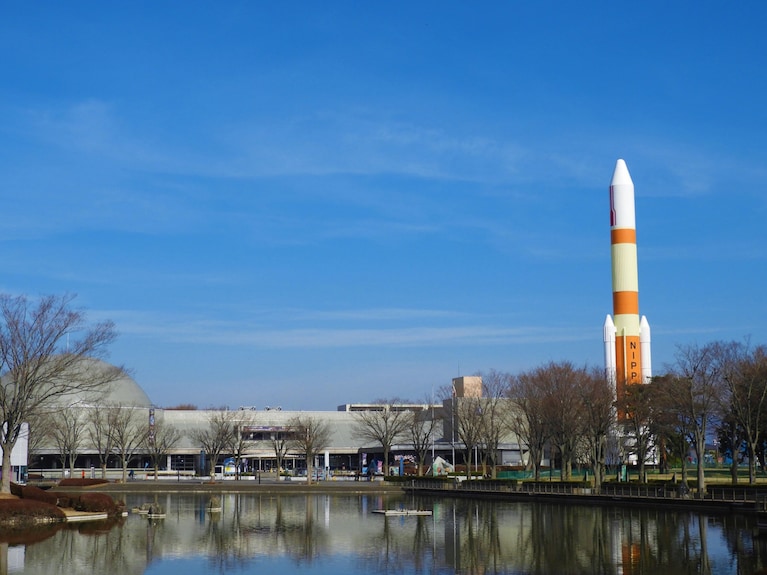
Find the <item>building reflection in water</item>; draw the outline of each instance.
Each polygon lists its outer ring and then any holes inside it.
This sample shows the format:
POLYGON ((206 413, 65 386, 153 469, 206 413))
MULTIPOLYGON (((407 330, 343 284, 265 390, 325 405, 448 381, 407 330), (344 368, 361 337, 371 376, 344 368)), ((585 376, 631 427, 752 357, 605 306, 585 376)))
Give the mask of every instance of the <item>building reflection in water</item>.
POLYGON ((212 574, 262 566, 274 560, 289 561, 292 572, 307 572, 332 560, 338 574, 366 572, 379 573, 591 573, 637 575, 653 573, 752 573, 766 565, 765 541, 752 537, 753 520, 733 515, 711 516, 646 509, 498 502, 463 499, 414 499, 396 495, 379 496, 322 494, 289 496, 236 494, 221 495, 221 512, 210 513, 210 495, 162 495, 159 500, 127 496, 128 508, 150 501, 166 509, 166 519, 150 520, 134 514, 114 527, 93 524, 61 529, 44 541, 24 546, 13 543, 0 545, 0 575, 17 572, 28 574, 142 574, 152 565, 152 572, 170 573, 182 568, 181 561, 193 560, 212 574), (410 507, 433 508, 433 516, 387 517, 370 513, 373 509, 410 507), (349 571, 336 567, 337 558, 342 558, 349 571))

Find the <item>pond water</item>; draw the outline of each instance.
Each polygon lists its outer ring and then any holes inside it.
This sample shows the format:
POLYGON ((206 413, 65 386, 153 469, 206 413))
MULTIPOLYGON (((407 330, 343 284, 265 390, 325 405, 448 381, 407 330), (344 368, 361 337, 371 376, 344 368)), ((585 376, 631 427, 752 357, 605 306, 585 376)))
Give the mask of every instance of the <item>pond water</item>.
POLYGON ((754 519, 733 515, 712 515, 645 509, 406 497, 398 495, 290 495, 225 494, 220 497, 221 513, 208 513, 209 494, 164 494, 158 497, 125 495, 129 509, 147 502, 159 503, 167 511, 165 519, 152 520, 134 513, 115 525, 82 524, 61 529, 41 542, 1 545, 0 573, 52 574, 141 574, 298 573, 304 575, 378 573, 422 574, 494 573, 505 574, 751 574, 767 565, 767 540, 754 537, 754 519), (416 508, 433 509, 433 516, 387 517, 371 512, 381 509, 416 508))

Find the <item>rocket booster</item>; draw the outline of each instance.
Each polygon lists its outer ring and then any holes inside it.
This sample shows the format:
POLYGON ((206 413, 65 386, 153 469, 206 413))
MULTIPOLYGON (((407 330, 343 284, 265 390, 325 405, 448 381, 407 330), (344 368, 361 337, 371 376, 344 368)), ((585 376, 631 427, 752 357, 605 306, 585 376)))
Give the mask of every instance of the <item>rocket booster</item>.
POLYGON ((647 383, 651 377, 651 341, 649 324, 643 315, 640 321, 638 299, 638 273, 634 193, 634 186, 624 160, 619 159, 616 163, 610 186, 610 219, 613 307, 613 319, 608 315, 604 325, 605 364, 608 375, 613 379, 619 398, 625 386, 630 384, 647 383))

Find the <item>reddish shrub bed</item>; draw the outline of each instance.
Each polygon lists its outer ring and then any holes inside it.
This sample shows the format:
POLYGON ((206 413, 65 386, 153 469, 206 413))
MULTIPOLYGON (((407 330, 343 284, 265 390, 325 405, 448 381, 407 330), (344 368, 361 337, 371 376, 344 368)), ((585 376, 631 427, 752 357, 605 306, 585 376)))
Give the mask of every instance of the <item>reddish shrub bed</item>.
POLYGON ((57 484, 61 487, 86 487, 107 484, 110 482, 105 479, 76 478, 69 478, 67 479, 63 479, 57 484))
POLYGON ((35 522, 40 519, 49 519, 57 521, 63 520, 65 516, 63 511, 54 505, 39 501, 30 499, 24 499, 4 498, 0 500, 0 522, 29 523, 35 522))
POLYGON ((34 486, 24 485, 20 485, 12 483, 11 486, 11 493, 25 500, 32 500, 50 504, 55 506, 57 503, 57 497, 49 492, 34 486))
POLYGON ((57 497, 59 507, 71 508, 77 511, 115 514, 122 509, 121 505, 115 502, 111 496, 107 494, 97 493, 85 493, 77 494, 52 492, 53 495, 57 497))
POLYGON ((73 508, 73 499, 77 499, 77 496, 72 497, 71 495, 57 492, 51 492, 57 496, 57 503, 58 507, 67 508, 73 508))
POLYGON ((42 540, 46 538, 62 525, 65 519, 64 512, 55 506, 40 501, 11 498, 0 498, 0 543, 13 543, 19 541, 26 541, 30 539, 30 534, 38 533, 42 540), (56 529, 50 529, 48 525, 41 525, 41 523, 57 524, 56 529))
POLYGON ((112 497, 106 494, 98 493, 82 493, 77 500, 72 500, 72 508, 78 511, 91 512, 105 512, 111 514, 118 512, 118 507, 112 497))

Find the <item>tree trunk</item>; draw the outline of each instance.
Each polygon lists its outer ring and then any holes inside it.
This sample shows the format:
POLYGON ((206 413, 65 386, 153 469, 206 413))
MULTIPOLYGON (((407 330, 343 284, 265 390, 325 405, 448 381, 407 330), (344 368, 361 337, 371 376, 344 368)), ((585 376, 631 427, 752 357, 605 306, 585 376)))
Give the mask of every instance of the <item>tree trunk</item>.
POLYGON ((646 466, 645 461, 647 456, 646 451, 643 446, 638 445, 637 450, 638 466, 639 476, 641 481, 643 481, 645 476, 646 466))
POLYGON ((282 453, 276 453, 276 461, 277 467, 276 471, 277 475, 276 480, 279 481, 281 480, 281 474, 283 458, 281 454, 282 453))
POLYGON ((532 464, 534 475, 534 480, 539 483, 541 475, 540 472, 540 467, 541 453, 534 449, 529 449, 528 454, 528 465, 532 464))
POLYGON ((596 492, 601 492, 601 486, 604 480, 604 475, 605 471, 603 462, 600 461, 595 465, 593 470, 594 476, 594 485, 596 492))
POLYGON ((598 493, 600 491, 604 476, 605 461, 606 441, 606 437, 602 437, 597 441, 595 443, 595 447, 592 451, 592 463, 595 489, 598 493))
POLYGON ((14 444, 6 444, 2 446, 2 493, 10 493, 10 486, 12 473, 11 460, 11 452, 14 444))
POLYGON ((472 475, 472 470, 471 463, 472 459, 471 456, 473 451, 469 449, 464 453, 464 457, 466 465, 466 479, 471 481, 472 475))
POLYGON ((661 437, 659 443, 657 450, 659 454, 660 462, 659 469, 660 473, 664 474, 668 473, 669 469, 668 462, 668 458, 666 450, 666 443, 665 439, 661 437))
POLYGON ((706 492, 704 468, 705 440, 705 436, 701 434, 696 439, 696 448, 698 461, 697 464, 697 479, 698 483, 697 490, 697 498, 702 499, 706 492))

